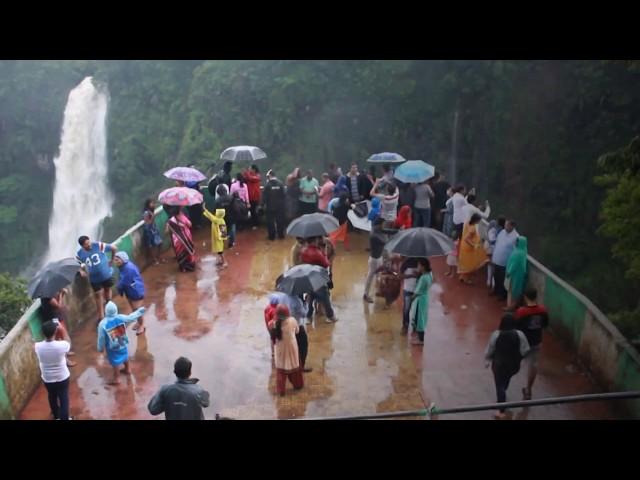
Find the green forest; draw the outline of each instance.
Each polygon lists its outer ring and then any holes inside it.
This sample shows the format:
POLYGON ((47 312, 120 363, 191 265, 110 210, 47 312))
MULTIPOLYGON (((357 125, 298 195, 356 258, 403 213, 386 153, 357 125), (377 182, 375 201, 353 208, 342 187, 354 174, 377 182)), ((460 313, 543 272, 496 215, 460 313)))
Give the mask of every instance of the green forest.
POLYGON ((57 155, 64 109, 69 91, 88 75, 109 86, 108 143, 110 186, 115 195, 114 216, 105 222, 105 240, 111 240, 139 219, 143 201, 171 184, 161 174, 171 166, 193 164, 211 174, 223 148, 238 144, 258 145, 270 156, 265 165, 277 169, 281 178, 295 166, 310 167, 319 175, 333 161, 344 168, 356 160, 362 166, 369 155, 381 151, 399 152, 407 159, 424 159, 450 177, 451 155, 456 154, 456 180, 476 188, 480 200, 490 199, 494 215, 503 214, 517 219, 519 232, 528 235, 531 254, 587 295, 631 337, 640 334, 639 296, 640 276, 640 226, 633 207, 640 204, 640 140, 634 138, 640 133, 640 67, 636 61, 289 61, 226 61, 0 61, 0 269, 16 275, 46 249, 54 177, 53 158, 57 155), (457 146, 453 148, 453 126, 457 112, 457 146))

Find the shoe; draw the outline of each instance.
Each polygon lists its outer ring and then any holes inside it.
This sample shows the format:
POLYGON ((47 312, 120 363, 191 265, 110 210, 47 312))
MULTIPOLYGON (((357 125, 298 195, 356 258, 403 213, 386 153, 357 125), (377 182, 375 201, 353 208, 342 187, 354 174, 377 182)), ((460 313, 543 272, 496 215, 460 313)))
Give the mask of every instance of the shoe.
POLYGON ((363 300, 369 303, 374 303, 374 300, 369 297, 370 296, 364 295, 363 298, 363 300))
POLYGON ((304 374, 305 373, 309 373, 313 371, 313 368, 307 367, 303 369, 304 374))

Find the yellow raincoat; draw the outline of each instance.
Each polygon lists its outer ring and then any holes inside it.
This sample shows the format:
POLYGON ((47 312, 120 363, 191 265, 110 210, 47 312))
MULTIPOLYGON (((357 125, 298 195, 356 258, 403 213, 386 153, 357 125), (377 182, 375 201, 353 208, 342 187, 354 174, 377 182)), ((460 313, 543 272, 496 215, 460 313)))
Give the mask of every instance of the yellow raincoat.
POLYGON ((224 219, 225 213, 224 209, 215 209, 215 215, 213 214, 204 207, 204 216, 211 221, 211 245, 212 253, 223 253, 224 249, 224 241, 227 237, 226 227, 226 223, 224 219))

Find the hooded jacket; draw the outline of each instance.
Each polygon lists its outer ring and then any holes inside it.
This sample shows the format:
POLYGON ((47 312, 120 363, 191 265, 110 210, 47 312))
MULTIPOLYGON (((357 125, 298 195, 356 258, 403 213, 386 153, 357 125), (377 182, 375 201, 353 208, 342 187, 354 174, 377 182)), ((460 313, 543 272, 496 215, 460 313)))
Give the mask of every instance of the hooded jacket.
POLYGON ((105 318, 98 324, 97 341, 97 348, 98 352, 106 351, 108 360, 113 367, 118 366, 124 363, 128 358, 128 338, 126 332, 127 325, 135 321, 144 314, 145 308, 141 307, 131 314, 127 315, 118 314, 118 309, 115 303, 110 301, 106 304, 105 311, 105 318))
POLYGON ((516 241, 515 249, 514 249, 509 258, 506 269, 506 276, 509 278, 512 297, 515 300, 519 299, 523 293, 527 282, 527 238, 521 235, 516 241))
POLYGON ((202 408, 210 406, 210 396, 208 391, 204 390, 201 386, 197 385, 199 379, 195 378, 179 379, 173 384, 162 386, 160 390, 153 396, 148 405, 149 412, 153 415, 158 415, 164 412, 166 420, 204 420, 204 416, 202 408))
POLYGON ((118 293, 121 295, 125 294, 127 298, 131 300, 140 300, 144 298, 145 292, 144 283, 139 270, 137 266, 129 260, 125 252, 118 252, 118 256, 125 262, 119 269, 120 274, 117 286, 118 293))
POLYGON ((255 172, 251 169, 247 169, 243 174, 243 176, 248 188, 248 194, 250 203, 259 203, 261 199, 261 192, 260 188, 261 184, 261 177, 260 173, 255 172))
POLYGON ((203 214, 204 212, 205 217, 211 221, 211 247, 213 253, 222 253, 224 250, 224 241, 227 237, 225 218, 225 209, 215 209, 215 215, 213 214, 205 208, 203 214))

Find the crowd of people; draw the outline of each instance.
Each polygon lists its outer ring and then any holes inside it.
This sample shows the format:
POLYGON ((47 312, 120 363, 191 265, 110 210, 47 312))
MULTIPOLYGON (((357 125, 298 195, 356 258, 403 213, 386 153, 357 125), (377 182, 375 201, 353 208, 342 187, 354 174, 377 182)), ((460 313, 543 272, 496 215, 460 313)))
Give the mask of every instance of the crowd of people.
MULTIPOLYGON (((455 246, 447 256, 448 276, 456 276, 463 284, 472 285, 481 270, 486 268, 486 284, 490 294, 504 303, 505 314, 498 329, 491 335, 485 357, 492 366, 498 402, 504 402, 510 378, 519 370, 521 358, 526 358, 528 366, 528 385, 522 390, 524 398, 531 398, 542 329, 548 324, 546 309, 536 303, 537 291, 527 288, 527 239, 517 233, 515 221, 501 216, 489 222, 486 232, 479 226, 492 213, 488 201, 481 208, 476 205, 475 191, 462 185, 450 186, 438 172, 429 180, 416 184, 406 184, 395 179, 390 165, 383 165, 380 178, 373 167, 362 173, 354 162, 346 174, 334 164, 317 180, 309 169, 303 177, 298 167, 281 181, 274 170, 268 170, 263 188, 259 169, 255 164, 231 177, 232 162, 225 162, 221 171, 207 184, 215 204, 212 212, 203 203, 185 208, 164 206, 168 216, 164 232, 169 236, 179 271, 194 272, 198 260, 191 230, 202 227, 205 219, 211 223, 211 248, 221 269, 227 266, 223 251, 237 244, 236 231, 241 228, 257 228, 263 215, 269 241, 284 238, 287 225, 301 215, 322 212, 335 216, 340 227, 326 236, 297 239, 291 251, 290 266, 305 264, 318 266, 327 271, 331 282, 319 290, 298 296, 277 292, 270 294, 263 314, 271 344, 277 394, 285 395, 287 377, 296 390, 304 387, 304 374, 313 371, 306 363, 309 347, 306 325, 311 324, 315 311, 331 324, 338 321, 331 300, 333 284, 332 266, 339 241, 349 250, 349 235, 356 230, 349 220, 350 211, 370 221, 368 269, 362 296, 364 302, 372 303, 371 290, 375 280, 377 297, 383 297, 386 309, 402 296, 401 332, 405 335, 411 331, 413 345, 424 346, 429 308, 429 290, 435 280, 429 260, 425 258, 407 258, 388 253, 384 247, 398 231, 415 227, 432 227, 452 238, 455 246)), ((77 257, 92 286, 98 316, 97 349, 104 352, 113 372, 109 383, 118 384, 120 374, 130 374, 127 329, 131 323, 138 336, 144 334, 144 282, 139 269, 127 255, 112 245, 80 236, 77 257), (132 314, 122 315, 112 301, 113 273, 112 263, 120 270, 116 291, 127 299, 132 314)), ((67 357, 73 354, 65 327, 64 290, 56 296, 42 300, 45 340, 36 346, 54 418, 68 418, 68 388, 68 367, 75 364, 67 357)), ((191 363, 182 356, 174 365, 178 383, 163 388, 149 403, 151 414, 166 412, 167 418, 202 418, 202 408, 209 405, 209 395, 190 378, 191 363), (172 407, 177 397, 183 398, 186 409, 172 407)), ((163 262, 160 256, 162 236, 155 223, 155 201, 146 200, 143 210, 143 242, 153 264, 163 262)), ((198 183, 187 184, 177 181, 177 186, 199 188, 198 183)), ((503 418, 506 414, 501 410, 496 417, 503 418)))

